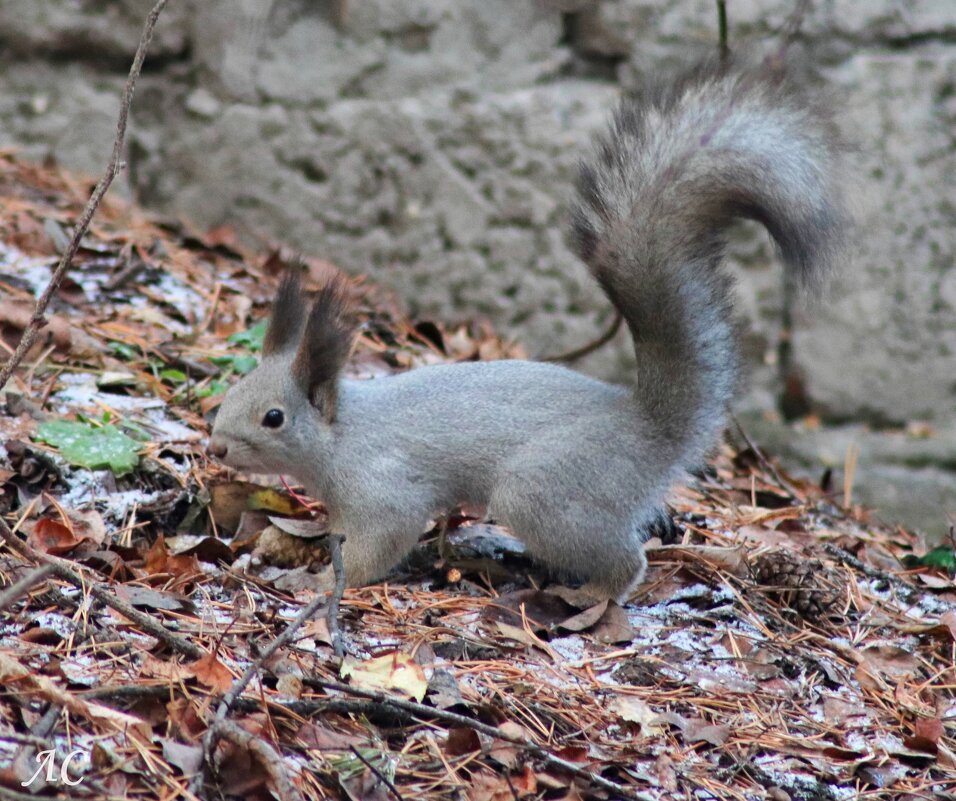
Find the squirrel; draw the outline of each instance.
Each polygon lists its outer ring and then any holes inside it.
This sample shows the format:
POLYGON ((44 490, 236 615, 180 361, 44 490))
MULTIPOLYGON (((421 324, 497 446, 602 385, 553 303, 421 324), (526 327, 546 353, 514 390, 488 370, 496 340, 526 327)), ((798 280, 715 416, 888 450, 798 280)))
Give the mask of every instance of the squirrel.
MULTIPOLYGON (((384 378, 351 381, 341 375, 357 334, 343 277, 331 281, 307 304, 298 275, 288 274, 280 284, 264 342, 261 364, 228 392, 215 419, 208 451, 231 468, 293 475, 328 508, 330 530, 344 536, 343 556, 347 585, 357 587, 381 578, 413 548, 430 520, 461 505, 481 508, 524 543, 531 557, 560 577, 583 581, 585 597, 626 602, 646 572, 644 541, 663 515, 665 492, 688 470, 700 466, 724 430, 728 406, 742 382, 730 278, 720 270, 728 227, 738 218, 755 219, 768 229, 787 268, 804 287, 814 288, 840 254, 847 218, 841 194, 840 142, 828 117, 808 104, 778 72, 765 68, 702 69, 640 100, 624 100, 580 169, 571 216, 575 247, 629 328, 638 361, 633 387, 609 384, 552 363, 512 360, 426 366, 384 378)), ((332 586, 330 567, 322 585, 332 586)))

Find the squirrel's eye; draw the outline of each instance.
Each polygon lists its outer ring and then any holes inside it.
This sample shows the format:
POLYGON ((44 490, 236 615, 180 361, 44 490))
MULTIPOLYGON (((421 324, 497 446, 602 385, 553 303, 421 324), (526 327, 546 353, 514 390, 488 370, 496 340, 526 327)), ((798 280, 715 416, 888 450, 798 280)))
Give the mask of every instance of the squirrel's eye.
POLYGON ((263 426, 271 428, 278 428, 284 423, 284 413, 279 409, 269 409, 263 417, 262 424, 263 426))

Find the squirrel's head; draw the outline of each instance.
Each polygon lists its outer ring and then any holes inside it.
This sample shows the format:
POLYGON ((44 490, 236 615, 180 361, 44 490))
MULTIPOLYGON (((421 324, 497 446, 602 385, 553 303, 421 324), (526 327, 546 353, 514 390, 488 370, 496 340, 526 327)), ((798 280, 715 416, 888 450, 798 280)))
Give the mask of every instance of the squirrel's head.
POLYGON ((339 378, 355 339, 356 323, 350 316, 346 279, 340 275, 331 279, 308 306, 304 296, 298 271, 293 269, 283 280, 277 292, 269 325, 264 338, 261 364, 228 391, 217 413, 208 449, 209 453, 231 467, 258 472, 289 473, 295 475, 302 466, 320 456, 323 441, 330 439, 337 409, 339 378))

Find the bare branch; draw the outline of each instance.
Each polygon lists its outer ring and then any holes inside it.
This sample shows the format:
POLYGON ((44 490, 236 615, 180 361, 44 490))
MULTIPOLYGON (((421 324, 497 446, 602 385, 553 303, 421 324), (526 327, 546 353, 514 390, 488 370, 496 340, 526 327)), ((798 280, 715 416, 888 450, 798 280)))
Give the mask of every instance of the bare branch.
POLYGON ((129 619, 145 632, 156 637, 175 651, 197 659, 206 656, 206 651, 190 642, 177 636, 164 627, 158 620, 138 610, 118 597, 115 591, 87 578, 80 572, 70 567, 62 560, 35 550, 17 537, 4 520, 0 516, 0 538, 10 549, 26 559, 42 565, 49 565, 53 574, 82 590, 88 590, 91 595, 101 602, 129 619))
POLYGON ((37 300, 33 313, 13 354, 0 370, 0 391, 2 389, 34 343, 38 332, 46 323, 44 315, 52 298, 70 267, 95 213, 115 177, 124 165, 121 159, 125 138, 128 117, 136 81, 139 76, 157 19, 169 0, 158 0, 146 19, 141 38, 131 66, 121 101, 116 134, 110 159, 104 175, 97 184, 76 224, 73 234, 54 271, 50 281, 37 300))

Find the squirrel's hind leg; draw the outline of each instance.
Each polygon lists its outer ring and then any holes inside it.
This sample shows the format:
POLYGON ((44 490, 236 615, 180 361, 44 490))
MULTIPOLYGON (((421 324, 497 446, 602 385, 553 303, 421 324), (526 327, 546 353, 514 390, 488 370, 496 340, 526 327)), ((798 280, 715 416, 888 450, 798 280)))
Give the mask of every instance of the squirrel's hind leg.
POLYGON ((552 471, 545 467, 540 470, 525 469, 501 479, 493 492, 489 508, 490 516, 510 529, 512 534, 526 545, 531 556, 563 578, 571 578, 586 582, 580 591, 583 598, 597 600, 611 599, 623 603, 643 578, 647 564, 643 548, 645 536, 644 525, 635 519, 632 505, 627 497, 614 497, 613 488, 592 488, 555 482, 552 471))
POLYGON ((400 515, 393 510, 382 510, 377 513, 372 510, 365 509, 358 519, 343 519, 332 530, 343 532, 345 537, 342 550, 347 585, 351 587, 363 586, 383 578, 393 567, 401 562, 413 549, 426 527, 429 517, 428 513, 400 515))

